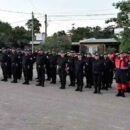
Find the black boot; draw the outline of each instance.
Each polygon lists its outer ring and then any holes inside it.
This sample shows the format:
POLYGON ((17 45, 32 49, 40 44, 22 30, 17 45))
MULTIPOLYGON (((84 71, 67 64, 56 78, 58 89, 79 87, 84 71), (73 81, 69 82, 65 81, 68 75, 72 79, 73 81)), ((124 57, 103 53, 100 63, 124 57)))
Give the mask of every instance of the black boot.
POLYGON ((74 90, 76 91, 80 91, 79 88, 79 86, 76 86, 78 87, 74 90))
POLYGON ((65 89, 65 85, 61 85, 60 89, 65 89))
POLYGON ((118 90, 118 92, 116 96, 118 96, 116 97, 122 96, 121 90, 118 90))
POLYGON ((122 90, 122 97, 125 97, 125 90, 122 90))
POLYGON ((130 87, 127 87, 126 92, 129 93, 130 93, 130 87))

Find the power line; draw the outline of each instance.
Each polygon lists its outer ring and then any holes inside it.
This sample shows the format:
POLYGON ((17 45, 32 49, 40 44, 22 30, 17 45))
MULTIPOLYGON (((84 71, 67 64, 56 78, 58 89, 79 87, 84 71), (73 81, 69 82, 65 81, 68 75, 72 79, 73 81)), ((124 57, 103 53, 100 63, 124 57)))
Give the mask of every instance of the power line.
POLYGON ((116 15, 116 13, 106 13, 102 14, 93 14, 79 15, 48 15, 48 17, 79 17, 92 16, 107 16, 116 15))
MULTIPOLYGON (((78 15, 48 15, 48 17, 78 17, 91 16, 103 16, 116 15, 116 13, 102 13, 104 14, 100 13, 102 14, 92 14, 78 15)), ((22 14, 31 15, 31 13, 19 11, 5 10, 7 9, 0 9, 0 12, 13 13, 22 14)), ((43 15, 43 13, 33 12, 37 15, 43 15)))
POLYGON ((0 12, 13 13, 22 14, 31 15, 31 13, 24 12, 16 11, 6 10, 4 9, 0 9, 0 12))
POLYGON ((31 5, 33 9, 34 7, 35 11, 37 11, 37 9, 34 3, 33 4, 33 0, 28 0, 28 1, 31 5))

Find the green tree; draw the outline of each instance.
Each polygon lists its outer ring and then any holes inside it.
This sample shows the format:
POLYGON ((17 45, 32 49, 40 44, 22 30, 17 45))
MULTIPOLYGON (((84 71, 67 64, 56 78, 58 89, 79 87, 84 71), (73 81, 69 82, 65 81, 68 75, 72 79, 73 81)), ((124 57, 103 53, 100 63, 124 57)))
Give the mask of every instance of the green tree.
POLYGON ((68 32, 72 35, 71 36, 73 42, 78 42, 78 41, 83 39, 84 38, 98 38, 96 39, 103 38, 113 38, 114 34, 114 28, 111 26, 109 26, 104 29, 100 28, 102 27, 97 26, 95 27, 78 27, 77 29, 73 29, 68 32))
POLYGON ((12 29, 11 25, 8 23, 7 23, 0 21, 0 48, 6 46, 8 44, 10 44, 10 41, 12 29))
POLYGON ((39 47, 45 50, 53 50, 58 51, 62 50, 66 51, 71 49, 71 41, 69 36, 63 31, 58 31, 60 32, 54 33, 54 35, 47 38, 45 43, 43 44, 45 45, 40 45, 39 47))
POLYGON ((11 46, 16 47, 24 48, 24 46, 28 44, 31 39, 31 37, 28 32, 25 28, 21 26, 21 27, 18 26, 13 29, 12 30, 11 46))
MULTIPOLYGON (((34 18, 33 22, 34 20, 34 33, 39 33, 40 31, 41 24, 39 20, 36 18, 34 18)), ((31 19, 27 21, 26 26, 28 27, 28 31, 30 31, 31 33, 32 27, 32 19, 31 19)))
POLYGON ((122 28, 125 30, 117 35, 116 36, 116 37, 121 44, 120 45, 120 50, 122 51, 126 51, 130 50, 130 1, 128 0, 126 1, 121 1, 113 4, 114 7, 119 10, 119 13, 118 13, 116 18, 112 18, 106 21, 106 23, 114 22, 116 23, 116 27, 118 28, 122 28))

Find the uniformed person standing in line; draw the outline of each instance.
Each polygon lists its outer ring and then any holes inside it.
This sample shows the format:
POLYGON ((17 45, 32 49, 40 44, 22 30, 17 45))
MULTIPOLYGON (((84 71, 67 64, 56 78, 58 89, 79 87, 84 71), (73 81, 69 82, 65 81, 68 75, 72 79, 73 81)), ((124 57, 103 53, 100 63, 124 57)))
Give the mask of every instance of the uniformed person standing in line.
POLYGON ((94 89, 94 94, 98 93, 101 94, 101 86, 102 76, 104 68, 104 66, 102 60, 100 58, 99 54, 96 53, 95 55, 95 59, 93 60, 92 69, 93 75, 94 85, 95 91, 94 89))
POLYGON ((17 83, 17 79, 18 79, 17 75, 18 71, 18 56, 16 51, 13 47, 11 57, 11 69, 13 77, 13 81, 10 83, 17 83))
POLYGON ((18 79, 21 79, 22 77, 22 54, 20 49, 17 49, 18 59, 18 79))
POLYGON ((86 53, 85 62, 85 70, 86 84, 86 88, 91 88, 92 86, 93 81, 92 72, 92 63, 93 59, 90 53, 88 53, 87 55, 86 53))
POLYGON ((47 78, 47 79, 45 80, 50 81, 51 77, 51 73, 52 73, 50 70, 50 52, 46 52, 45 56, 46 54, 46 67, 45 65, 47 78))
POLYGON ((68 67, 67 58, 65 57, 65 53, 64 52, 60 52, 60 57, 58 59, 58 70, 61 83, 61 85, 60 89, 65 89, 66 81, 67 72, 68 70, 67 71, 68 67))
POLYGON ((29 80, 32 81, 33 77, 33 65, 35 61, 35 60, 31 51, 32 50, 28 50, 29 53, 30 63, 29 76, 29 80))
POLYGON ((23 84, 29 85, 29 73, 31 65, 31 61, 30 58, 29 53, 26 49, 26 52, 25 50, 22 58, 22 63, 23 71, 25 82, 23 84))
POLYGON ((8 72, 7 73, 8 69, 7 65, 8 61, 8 58, 7 53, 5 49, 3 49, 2 52, 1 62, 1 66, 3 74, 3 79, 0 81, 5 81, 6 82, 8 78, 8 74, 7 76, 8 72))
POLYGON ((75 86, 75 60, 74 53, 75 52, 71 51, 68 56, 68 62, 69 72, 70 82, 69 86, 75 86))
POLYGON ((51 74, 50 72, 51 76, 50 74, 51 80, 50 84, 51 83, 52 84, 56 84, 56 80, 57 70, 57 56, 55 52, 53 50, 52 53, 50 56, 50 70, 51 74))
POLYGON ((39 80, 38 81, 39 83, 35 86, 40 86, 44 87, 45 77, 45 69, 46 61, 46 57, 42 50, 39 50, 36 60, 36 64, 38 73, 39 80))
POLYGON ((104 57, 103 61, 104 67, 104 71, 102 81, 102 86, 103 84, 102 89, 108 90, 108 89, 111 85, 110 86, 111 82, 110 84, 111 80, 111 70, 113 73, 113 65, 109 58, 108 57, 107 53, 104 53, 104 57))
POLYGON ((7 52, 8 59, 7 66, 7 72, 8 78, 11 78, 12 74, 11 69, 11 51, 8 47, 7 52))
POLYGON ((75 91, 79 91, 82 92, 83 91, 83 87, 84 83, 83 84, 84 73, 85 63, 83 59, 82 60, 82 55, 81 54, 77 54, 77 60, 75 62, 75 72, 77 83, 77 87, 75 91))

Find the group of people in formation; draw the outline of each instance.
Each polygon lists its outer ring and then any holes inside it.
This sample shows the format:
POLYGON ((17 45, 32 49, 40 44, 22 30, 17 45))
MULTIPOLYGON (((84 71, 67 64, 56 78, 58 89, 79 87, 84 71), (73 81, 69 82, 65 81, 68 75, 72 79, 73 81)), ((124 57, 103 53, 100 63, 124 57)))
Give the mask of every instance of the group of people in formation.
POLYGON ((105 53, 101 55, 97 53, 93 54, 88 53, 84 54, 76 53, 73 51, 66 52, 60 51, 62 52, 56 52, 52 51, 50 52, 46 52, 42 50, 36 50, 33 54, 32 52, 28 50, 23 50, 17 49, 11 48, 13 49, 2 49, 1 53, 1 57, 0 61, 3 74, 3 78, 1 81, 7 82, 9 78, 10 78, 14 79, 10 82, 12 83, 16 83, 22 78, 22 74, 23 74, 25 82, 22 84, 29 85, 29 83, 33 78, 33 71, 34 65, 36 62, 37 82, 36 86, 40 86, 44 87, 45 85, 45 80, 50 81, 51 84, 56 84, 57 82, 57 74, 59 75, 60 83, 61 84, 60 89, 65 89, 66 87, 66 79, 68 75, 69 77, 69 86, 74 86, 76 87, 75 91, 83 92, 83 87, 88 88, 94 88, 94 94, 101 94, 101 90, 107 90, 111 88, 112 87, 113 79, 116 79, 116 87, 118 91, 117 96, 125 97, 125 93, 130 91, 130 56, 128 53, 124 52, 113 54, 115 53, 108 53, 110 54, 105 53), (47 77, 46 79, 44 78, 47 77))

